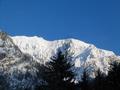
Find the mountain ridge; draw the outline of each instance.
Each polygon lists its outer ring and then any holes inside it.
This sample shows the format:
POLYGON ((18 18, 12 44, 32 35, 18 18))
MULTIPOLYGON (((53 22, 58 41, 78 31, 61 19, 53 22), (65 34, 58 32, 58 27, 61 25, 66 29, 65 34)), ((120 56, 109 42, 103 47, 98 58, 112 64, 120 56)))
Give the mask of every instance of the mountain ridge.
POLYGON ((13 40, 15 44, 19 47, 22 52, 27 53, 34 57, 34 59, 39 60, 41 59, 46 60, 44 63, 47 61, 49 61, 50 57, 56 54, 58 49, 59 48, 63 49, 63 53, 66 46, 64 45, 68 45, 67 48, 69 48, 71 53, 74 53, 73 60, 75 64, 75 67, 80 68, 82 67, 80 66, 84 66, 84 63, 90 63, 95 62, 96 66, 98 66, 99 69, 100 67, 102 71, 107 72, 108 68, 105 70, 103 69, 107 67, 105 66, 110 66, 107 64, 109 63, 105 61, 105 59, 109 59, 114 58, 119 59, 119 57, 115 55, 116 54, 111 51, 106 50, 102 49, 99 49, 92 44, 89 44, 79 40, 75 39, 64 39, 60 40, 48 41, 40 37, 40 38, 36 36, 32 37, 22 36, 15 36, 17 37, 12 37, 13 40), (102 61, 103 65, 101 63, 102 61), (102 66, 104 67, 101 67, 102 66))
POLYGON ((22 84, 23 86, 24 87, 28 85, 34 86, 36 84, 34 81, 38 82, 37 81, 36 79, 37 65, 46 64, 44 63, 49 62, 51 57, 56 55, 59 48, 63 53, 67 50, 71 53, 72 53, 72 61, 70 62, 74 63, 75 66, 74 66, 73 70, 76 74, 75 80, 80 80, 84 69, 87 68, 92 79, 95 75, 95 71, 99 69, 103 72, 107 74, 107 73, 109 69, 109 63, 115 61, 120 61, 120 56, 115 55, 112 51, 103 50, 96 47, 92 44, 89 44, 79 40, 73 39, 64 39, 60 40, 48 41, 40 37, 34 36, 35 37, 19 36, 10 36, 5 33, 1 32, 0 33, 0 69, 2 73, 0 73, 4 75, 4 74, 8 76, 8 82, 10 82, 11 83, 10 88, 11 86, 11 90, 15 90, 12 88, 14 88, 18 85, 22 84), (22 82, 19 78, 19 77, 24 75, 27 73, 29 73, 33 76, 29 78, 29 80, 24 78, 24 76, 22 82))
POLYGON ((108 55, 109 57, 109 53, 111 56, 112 54, 115 55, 115 53, 111 51, 98 48, 92 44, 86 43, 77 39, 72 38, 68 39, 57 40, 49 41, 46 40, 40 37, 35 36, 31 37, 23 36, 16 36, 14 37, 15 36, 11 37, 13 39, 14 43, 17 43, 15 44, 21 47, 25 47, 26 46, 27 48, 27 45, 22 45, 24 46, 20 45, 25 42, 25 43, 30 45, 30 44, 34 46, 33 44, 34 43, 34 44, 40 44, 38 45, 43 44, 45 43, 46 45, 50 44, 49 45, 53 44, 52 45, 56 44, 60 44, 58 43, 63 44, 68 43, 72 44, 76 44, 72 46, 77 47, 77 46, 80 47, 89 48, 87 47, 94 48, 104 51, 102 52, 106 52, 108 55), (33 42, 35 42, 37 41, 37 43, 35 43, 33 42), (29 42, 32 41, 32 43, 29 42))

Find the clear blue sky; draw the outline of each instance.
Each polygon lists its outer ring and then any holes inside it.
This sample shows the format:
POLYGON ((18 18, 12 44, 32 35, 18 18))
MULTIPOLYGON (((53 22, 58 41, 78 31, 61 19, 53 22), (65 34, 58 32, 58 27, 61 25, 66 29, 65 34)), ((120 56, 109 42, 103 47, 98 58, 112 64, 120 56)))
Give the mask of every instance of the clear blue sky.
POLYGON ((46 39, 51 40, 67 38, 76 38, 93 44, 100 48, 111 50, 120 55, 120 0, 0 0, 0 27, 2 28, 11 35, 30 35, 28 36, 38 35, 45 38, 46 39))

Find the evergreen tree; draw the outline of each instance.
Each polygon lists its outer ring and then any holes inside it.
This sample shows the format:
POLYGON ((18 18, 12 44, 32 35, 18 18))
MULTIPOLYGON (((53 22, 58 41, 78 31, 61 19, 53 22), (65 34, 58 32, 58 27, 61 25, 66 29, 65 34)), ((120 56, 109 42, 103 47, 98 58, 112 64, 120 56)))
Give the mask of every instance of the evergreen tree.
POLYGON ((81 81, 79 82, 80 90, 90 90, 89 83, 89 75, 86 68, 85 68, 83 72, 83 75, 81 77, 81 81))
POLYGON ((7 82, 5 77, 7 76, 0 75, 0 90, 8 90, 9 84, 7 82))
POLYGON ((74 73, 71 69, 73 66, 69 61, 67 55, 68 57, 67 53, 63 54, 62 53, 60 50, 57 55, 57 57, 52 57, 50 62, 45 65, 47 66, 44 66, 44 72, 42 72, 42 76, 43 80, 45 80, 47 84, 45 84, 47 85, 42 87, 45 87, 45 90, 75 90, 75 85, 73 81, 74 79, 75 74, 74 73))
POLYGON ((115 62, 111 64, 110 69, 108 72, 108 75, 106 76, 102 73, 99 71, 101 70, 97 71, 97 75, 94 81, 94 89, 92 90, 120 90, 120 63, 116 62, 115 62))
POLYGON ((114 64, 111 64, 110 70, 109 70, 107 78, 107 88, 110 90, 120 90, 120 63, 116 62, 112 63, 114 64))
POLYGON ((106 78, 105 74, 103 74, 100 70, 99 68, 96 73, 96 76, 94 80, 93 81, 93 86, 92 90, 105 90, 106 84, 105 86, 106 82, 106 78))

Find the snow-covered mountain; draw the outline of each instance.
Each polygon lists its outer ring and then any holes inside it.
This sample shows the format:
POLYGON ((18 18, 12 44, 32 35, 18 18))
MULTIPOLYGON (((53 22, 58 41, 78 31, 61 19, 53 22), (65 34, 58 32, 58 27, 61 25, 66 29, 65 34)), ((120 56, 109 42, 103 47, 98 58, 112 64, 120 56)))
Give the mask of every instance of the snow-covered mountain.
POLYGON ((83 70, 84 68, 88 68, 92 76, 95 76, 92 74, 94 74, 93 72, 99 68, 104 72, 107 73, 109 65, 109 62, 115 60, 119 60, 119 57, 117 56, 111 51, 100 49, 96 47, 92 44, 89 44, 79 40, 75 39, 65 39, 61 40, 49 41, 46 40, 41 37, 33 36, 34 37, 20 36, 14 36, 10 38, 12 38, 14 43, 15 43, 23 53, 26 53, 32 56, 34 60, 35 60, 41 63, 44 63, 50 60, 50 57, 54 56, 59 48, 64 52, 65 47, 66 48, 69 49, 70 52, 73 53, 73 62, 75 65, 75 70, 78 75, 77 79, 78 78, 80 78, 83 70))
POLYGON ((74 53, 72 55, 72 60, 71 62, 75 64, 75 66, 73 70, 76 72, 77 76, 76 75, 76 80, 81 78, 82 73, 84 68, 87 68, 92 78, 93 76, 94 78, 94 72, 98 69, 99 69, 105 73, 107 73, 109 66, 109 62, 116 60, 120 60, 120 57, 115 55, 112 51, 111 51, 100 49, 96 47, 92 44, 89 44, 79 40, 73 39, 66 39, 62 40, 48 41, 40 37, 35 36, 31 37, 25 36, 10 36, 3 32, 0 32, 0 73, 9 76, 8 79, 11 83, 11 88, 14 88, 15 86, 20 84, 24 86, 23 87, 30 85, 34 85, 34 81, 36 80, 35 75, 36 77, 35 72, 37 71, 36 64, 44 64, 49 61, 50 61, 50 57, 54 56, 57 52, 59 48, 60 49, 64 52, 67 49, 69 49, 70 53, 74 53), (26 74, 27 73, 31 73, 31 75, 35 76, 29 79, 28 78, 23 80, 19 79, 19 74, 21 74, 21 76, 26 74))

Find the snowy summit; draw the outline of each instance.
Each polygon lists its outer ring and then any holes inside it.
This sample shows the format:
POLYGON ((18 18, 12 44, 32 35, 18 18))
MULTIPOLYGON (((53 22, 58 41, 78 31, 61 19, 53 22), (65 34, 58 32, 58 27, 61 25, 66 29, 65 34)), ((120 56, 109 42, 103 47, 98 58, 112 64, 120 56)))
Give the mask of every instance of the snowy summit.
MULTIPOLYGON (((75 64, 75 66, 73 70, 76 72, 77 76, 76 75, 76 80, 81 78, 82 73, 84 68, 87 68, 92 78, 93 76, 94 78, 94 72, 99 69, 103 72, 107 74, 107 72, 109 68, 109 63, 113 61, 114 60, 120 60, 120 57, 115 55, 112 51, 111 51, 100 49, 96 47, 92 44, 89 44, 79 40, 75 39, 66 39, 60 40, 48 41, 40 37, 35 36, 31 37, 25 36, 10 36, 3 32, 0 32, 0 70, 5 73, 4 74, 8 73, 11 75, 10 78, 9 78, 12 83, 11 87, 13 87, 18 84, 21 83, 27 83, 25 84, 26 86, 29 81, 30 80, 24 81, 20 81, 17 79, 14 78, 21 72, 23 74, 28 71, 32 74, 35 75, 36 70, 37 72, 36 63, 43 64, 50 61, 50 58, 55 55, 56 55, 58 49, 61 49, 62 53, 63 52, 67 49, 69 49, 70 53, 73 53, 71 62, 75 64)), ((31 85, 33 84, 31 81, 31 85)))

